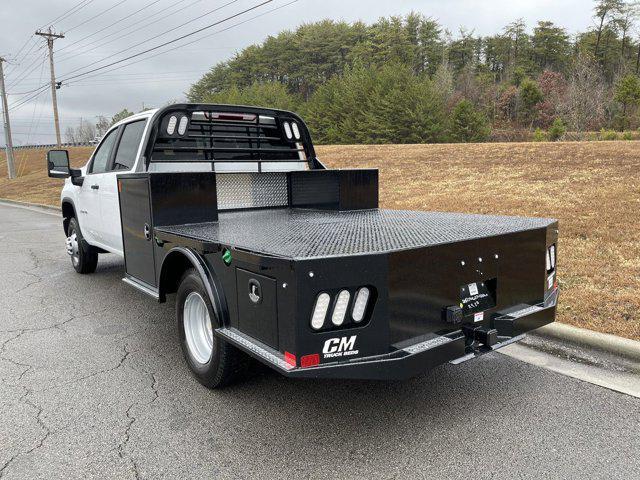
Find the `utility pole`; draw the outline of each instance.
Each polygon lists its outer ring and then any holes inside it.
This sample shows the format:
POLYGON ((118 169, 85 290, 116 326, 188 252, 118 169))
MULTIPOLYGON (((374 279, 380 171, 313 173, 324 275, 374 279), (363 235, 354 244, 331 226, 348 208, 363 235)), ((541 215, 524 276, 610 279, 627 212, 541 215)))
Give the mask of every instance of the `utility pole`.
POLYGON ((57 102, 57 96, 56 91, 58 87, 56 83, 53 56, 53 44, 55 39, 64 38, 64 34, 57 34, 52 31, 51 27, 49 27, 48 31, 44 32, 40 30, 36 31, 34 34, 46 38, 49 51, 51 82, 51 86, 53 109, 55 128, 56 133, 57 145, 59 148, 61 145, 61 138, 57 102))
POLYGON ((5 87, 3 65, 6 60, 2 57, 0 57, 0 92, 2 96, 3 116, 4 124, 6 157, 7 161, 8 179, 15 179, 15 170, 13 152, 13 148, 7 99, 5 87))

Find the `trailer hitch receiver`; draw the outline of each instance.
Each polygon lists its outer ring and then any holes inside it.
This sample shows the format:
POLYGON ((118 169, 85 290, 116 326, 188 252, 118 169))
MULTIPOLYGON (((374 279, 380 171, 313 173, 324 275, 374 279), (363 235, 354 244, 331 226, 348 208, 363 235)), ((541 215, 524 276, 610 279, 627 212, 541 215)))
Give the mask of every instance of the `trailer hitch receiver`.
POLYGON ((498 343, 498 330, 487 327, 479 326, 463 326, 463 332, 469 343, 477 342, 487 347, 491 347, 497 343, 498 343))

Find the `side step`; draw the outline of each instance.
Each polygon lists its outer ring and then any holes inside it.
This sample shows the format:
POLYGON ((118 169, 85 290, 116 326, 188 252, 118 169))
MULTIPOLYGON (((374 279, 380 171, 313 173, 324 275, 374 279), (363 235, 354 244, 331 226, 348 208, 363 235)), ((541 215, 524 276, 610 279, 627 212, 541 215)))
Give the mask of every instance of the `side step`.
POLYGON ((156 288, 129 275, 127 275, 121 280, 125 283, 150 296, 159 302, 159 290, 156 288))

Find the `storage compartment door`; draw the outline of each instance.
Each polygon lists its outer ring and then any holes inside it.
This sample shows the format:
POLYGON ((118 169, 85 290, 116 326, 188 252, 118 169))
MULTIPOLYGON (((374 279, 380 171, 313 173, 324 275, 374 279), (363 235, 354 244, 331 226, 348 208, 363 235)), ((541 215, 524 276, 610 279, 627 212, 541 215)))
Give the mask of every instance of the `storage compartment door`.
POLYGON ((276 295, 277 288, 275 279, 237 268, 236 273, 238 303, 239 325, 241 331, 246 334, 273 348, 278 350, 277 306, 276 295))
POLYGON ((151 286, 156 287, 153 241, 153 226, 151 220, 151 214, 148 178, 119 178, 121 220, 122 220, 123 243, 125 256, 126 274, 151 286))

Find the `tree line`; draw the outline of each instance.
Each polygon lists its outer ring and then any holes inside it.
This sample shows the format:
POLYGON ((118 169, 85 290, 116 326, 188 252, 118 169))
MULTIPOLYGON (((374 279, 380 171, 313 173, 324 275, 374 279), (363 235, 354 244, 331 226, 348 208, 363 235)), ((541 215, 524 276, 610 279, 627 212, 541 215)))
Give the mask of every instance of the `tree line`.
POLYGON ((639 127, 638 109, 640 104, 640 39, 634 36, 640 10, 636 1, 600 0, 593 3, 594 28, 572 35, 565 28, 548 21, 540 21, 530 29, 522 19, 512 22, 495 35, 478 36, 472 30, 462 29, 454 36, 433 19, 417 13, 380 19, 373 24, 340 22, 325 20, 304 25, 268 38, 262 43, 245 48, 231 59, 216 65, 189 89, 186 97, 193 102, 252 104, 298 111, 304 116, 318 143, 397 143, 463 141, 485 141, 493 131, 549 130, 552 138, 561 137, 565 130, 581 132, 605 129, 630 130, 639 127))

